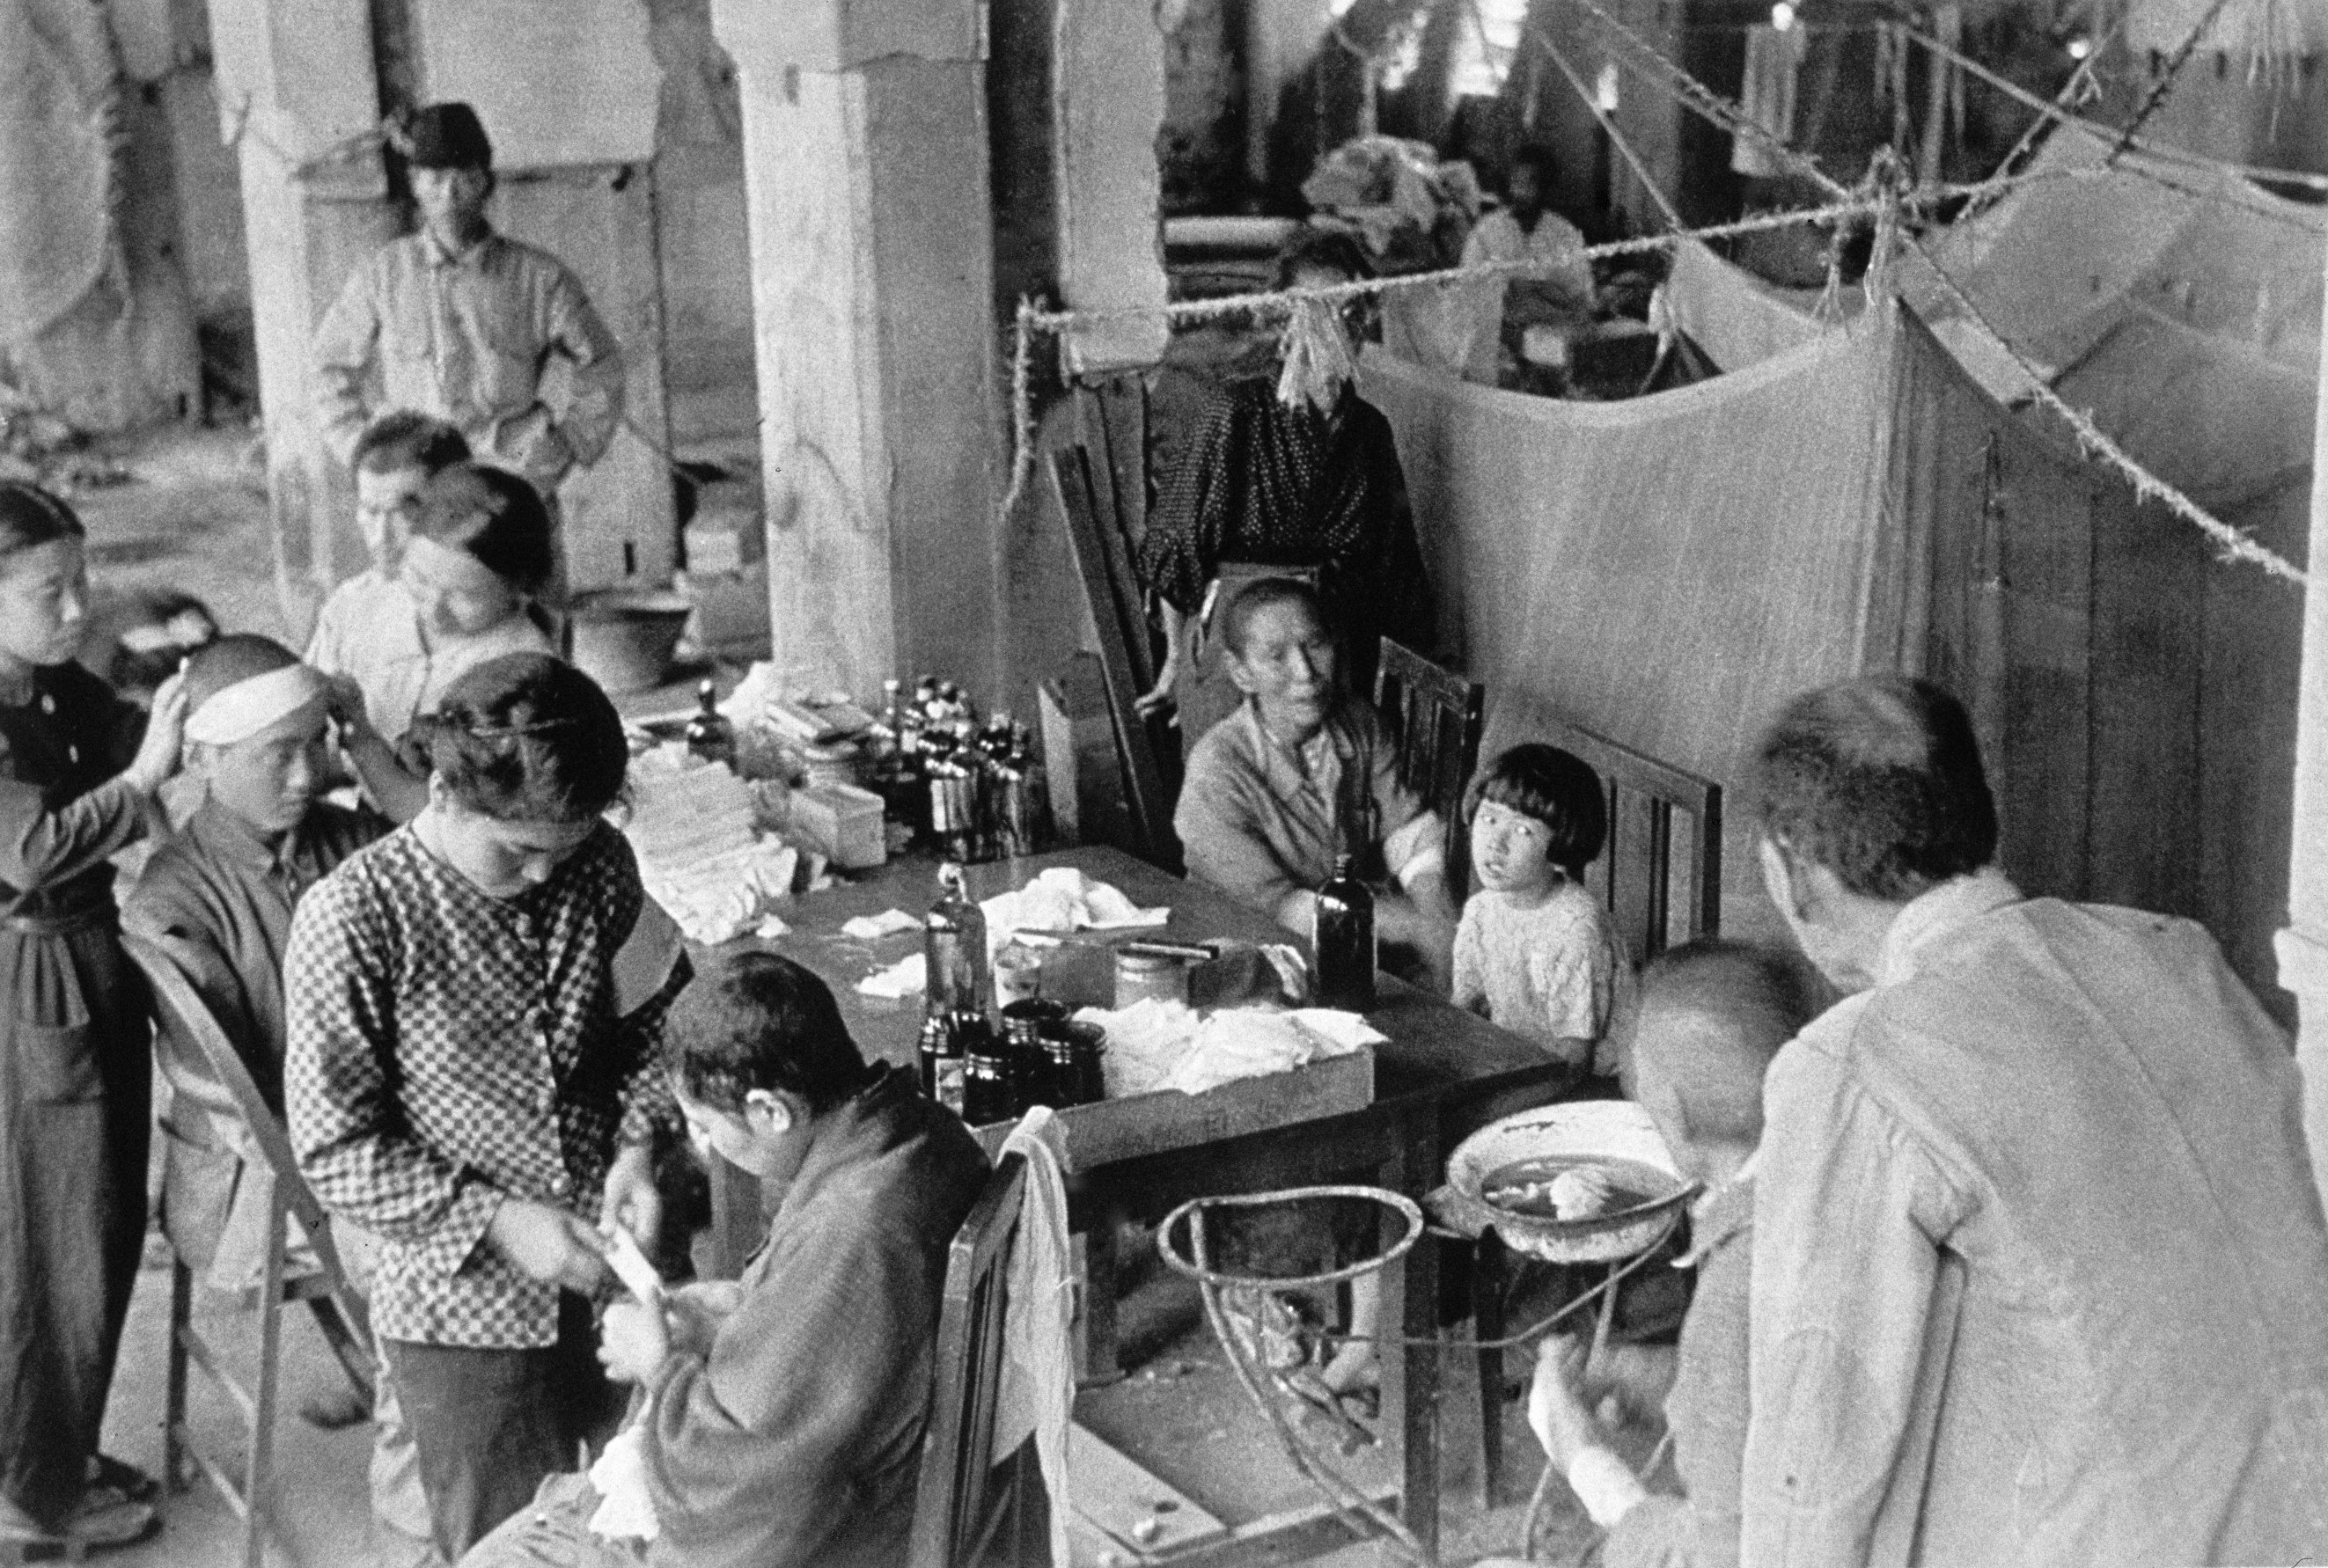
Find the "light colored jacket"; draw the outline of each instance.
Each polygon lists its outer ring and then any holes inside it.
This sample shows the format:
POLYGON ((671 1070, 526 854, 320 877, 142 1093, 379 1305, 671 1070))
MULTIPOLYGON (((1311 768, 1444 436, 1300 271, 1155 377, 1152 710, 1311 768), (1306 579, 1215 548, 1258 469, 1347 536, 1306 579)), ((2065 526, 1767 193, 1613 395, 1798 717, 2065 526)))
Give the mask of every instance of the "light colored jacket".
POLYGON ((1741 1559, 1751 1568, 1906 1560, 1935 1564, 2286 1563, 2328 1552, 2328 1236, 2301 1132, 2299 1078, 2286 1042, 2196 924, 2139 911, 2023 898, 1989 871, 1942 885, 1905 907, 1886 938, 1873 987, 1838 1004, 1786 1048, 1770 1071, 1757 1171, 1751 1311, 1751 1417, 1744 1462, 1741 1559), (1879 1515, 1915 1526, 1879 1544, 1879 1515))

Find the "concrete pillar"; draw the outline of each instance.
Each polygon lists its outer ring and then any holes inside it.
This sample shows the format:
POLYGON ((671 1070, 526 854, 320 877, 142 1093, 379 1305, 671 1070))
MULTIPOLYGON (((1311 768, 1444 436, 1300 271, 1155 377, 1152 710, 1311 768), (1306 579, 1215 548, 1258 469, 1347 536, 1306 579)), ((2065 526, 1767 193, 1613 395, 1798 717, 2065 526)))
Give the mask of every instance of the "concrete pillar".
POLYGON ((1001 469, 982 14, 976 0, 714 0, 714 29, 737 67, 741 89, 768 535, 774 659, 788 681, 871 699, 888 676, 940 669, 988 694, 1000 684, 998 484, 1001 469))
POLYGON ((2328 1195, 2328 341, 2324 341, 2321 361, 2322 390, 2316 411, 2310 541, 2305 563, 2312 575, 2306 593, 2295 768, 2288 926, 2276 938, 2280 985, 2296 996, 2299 1012, 2298 1062, 2305 1083, 2305 1126, 2316 1180, 2328 1195))
POLYGON ((626 374, 625 422, 598 462, 560 486, 571 587, 577 590, 669 582, 677 553, 672 485, 663 456, 671 443, 665 382, 663 301, 657 250, 653 155, 661 70, 650 47, 647 0, 410 0, 417 79, 426 101, 465 100, 475 106, 494 145, 499 180, 493 217, 499 230, 554 254, 572 269, 623 346, 626 374))
MULTIPOLYGON (((1152 0, 1079 0, 1059 7, 1053 60, 1061 286, 1066 304, 1080 311, 1162 306, 1167 297, 1159 214, 1160 178, 1156 139, 1165 114, 1165 42, 1152 0)), ((1161 359, 1169 334, 1162 319, 1151 318, 1078 329, 1067 341, 1069 369, 1079 374, 1150 365, 1161 359)))
POLYGON ((222 132, 238 154, 250 273, 277 582, 290 636, 303 640, 324 593, 362 562, 361 546, 353 524, 352 480, 324 453, 315 422, 310 344, 314 330, 352 266, 395 231, 380 154, 355 139, 376 127, 380 114, 367 0, 211 0, 211 42, 222 132))

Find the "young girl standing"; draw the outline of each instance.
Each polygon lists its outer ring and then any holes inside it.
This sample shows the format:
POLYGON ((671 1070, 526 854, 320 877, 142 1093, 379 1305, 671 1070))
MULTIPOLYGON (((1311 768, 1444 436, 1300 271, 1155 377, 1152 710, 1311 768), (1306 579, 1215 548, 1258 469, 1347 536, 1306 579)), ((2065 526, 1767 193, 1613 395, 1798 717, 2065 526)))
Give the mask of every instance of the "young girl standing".
POLYGON ((61 500, 31 485, 0 481, 0 1547, 40 1555, 133 1540, 152 1527, 151 1479, 98 1453, 99 1435, 144 1235, 151 1067, 144 994, 120 949, 110 856, 161 825, 155 793, 177 765, 183 703, 176 677, 161 683, 150 720, 76 662, 89 598, 80 521, 61 500))
POLYGON ((288 949, 286 1103, 301 1166, 326 1208, 383 1239, 371 1312, 418 1453, 436 1545, 448 1563, 530 1499, 543 1479, 573 1465, 577 1440, 605 1435, 619 1409, 596 1364, 588 1295, 608 1279, 595 1222, 616 1218, 651 1247, 661 1218, 649 1159, 655 1133, 678 1124, 657 1059, 664 1010, 687 976, 676 929, 644 895, 628 844, 601 817, 624 786, 628 750, 615 708, 587 676, 549 657, 521 653, 476 666, 415 729, 428 759, 427 805, 408 826, 349 859, 299 904, 288 949))
POLYGON ((1539 1043, 1560 1059, 1604 1076, 1617 1073, 1619 1066, 1606 1041, 1612 1015, 1634 985, 1631 963, 1606 908, 1582 885, 1583 873, 1606 843, 1607 812, 1600 779, 1587 763, 1558 747, 1529 742, 1503 751, 1471 788, 1470 854, 1478 889, 1465 904, 1454 944, 1452 1001, 1539 1043))

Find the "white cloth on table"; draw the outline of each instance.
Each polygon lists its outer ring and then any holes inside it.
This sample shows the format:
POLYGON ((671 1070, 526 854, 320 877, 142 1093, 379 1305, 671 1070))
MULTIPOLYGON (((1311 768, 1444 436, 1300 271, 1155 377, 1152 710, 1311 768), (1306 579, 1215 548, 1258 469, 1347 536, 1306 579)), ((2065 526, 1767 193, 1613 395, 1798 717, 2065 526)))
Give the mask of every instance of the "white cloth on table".
POLYGON ((1062 933, 1089 929, 1128 929, 1160 927, 1169 922, 1170 908, 1141 909, 1113 885, 1095 881, 1073 866, 1047 868, 1022 889, 996 895, 983 901, 990 950, 998 949, 1018 930, 1062 933))
POLYGON ((920 929, 922 919, 893 907, 878 915, 855 917, 845 922, 840 929, 843 936, 860 940, 872 940, 920 929))
POLYGON ((1236 1080, 1292 1070, 1310 1063, 1348 1054, 1386 1039, 1356 1014, 1327 1009, 1223 1008, 1205 1016, 1179 1003, 1145 999, 1122 1010, 1084 1009, 1076 1017, 1100 1024, 1108 1032, 1103 1067, 1110 1098, 1169 1089, 1193 1095, 1236 1080))
POLYGON ((926 955, 915 953, 859 981, 856 988, 862 994, 878 998, 897 999, 926 990, 926 955))
POLYGON ((1028 1162, 1021 1211, 1007 1278, 1003 1360, 995 1415, 994 1453, 1011 1454, 1030 1434, 1034 1437, 1049 1504, 1050 1559, 1055 1564, 1070 1562, 1066 1533, 1068 1434, 1075 1391, 1070 1324, 1075 1287, 1063 1169, 1064 1134, 1051 1108, 1038 1106, 1029 1110, 1001 1144, 1000 1155, 1021 1154, 1028 1162))

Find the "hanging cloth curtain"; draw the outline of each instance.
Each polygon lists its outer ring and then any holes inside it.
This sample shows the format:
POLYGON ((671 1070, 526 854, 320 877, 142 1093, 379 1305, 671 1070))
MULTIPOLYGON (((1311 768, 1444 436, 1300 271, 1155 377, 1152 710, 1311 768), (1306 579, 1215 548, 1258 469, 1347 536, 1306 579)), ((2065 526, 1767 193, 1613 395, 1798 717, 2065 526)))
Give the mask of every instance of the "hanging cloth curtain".
MULTIPOLYGON (((1780 145, 1791 145, 1800 69, 1807 51, 1807 36, 1798 25, 1783 31, 1765 23, 1748 29, 1741 109, 1744 115, 1780 145)), ((1752 177, 1771 178, 1786 171, 1775 147, 1762 137, 1743 135, 1734 139, 1732 170, 1752 177)))

